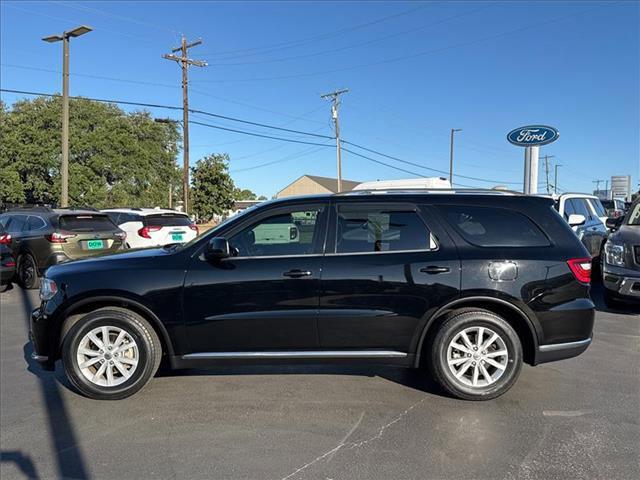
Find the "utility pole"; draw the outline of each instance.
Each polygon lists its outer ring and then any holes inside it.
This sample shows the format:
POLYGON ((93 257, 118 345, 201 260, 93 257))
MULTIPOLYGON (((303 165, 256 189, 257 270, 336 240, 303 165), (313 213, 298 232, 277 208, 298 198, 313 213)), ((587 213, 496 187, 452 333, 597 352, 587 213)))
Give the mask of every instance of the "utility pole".
POLYGON ((194 60, 188 58, 188 49, 198 45, 203 44, 201 38, 194 42, 188 43, 186 37, 182 35, 181 46, 171 49, 172 53, 163 55, 163 58, 174 61, 180 64, 182 69, 183 108, 183 209, 185 213, 189 212, 189 153, 188 94, 188 67, 191 65, 201 67, 208 66, 205 61, 194 60), (176 52, 180 52, 180 56, 175 55, 176 52))
POLYGON ((54 43, 59 41, 63 41, 63 77, 62 100, 62 159, 60 172, 61 174, 61 191, 60 206, 64 208, 68 206, 68 183, 69 161, 69 39, 72 37, 78 37, 92 31, 91 27, 82 25, 71 30, 63 32, 61 35, 53 35, 41 39, 49 43, 54 43))
POLYGON ((455 132, 458 132, 463 130, 461 129, 456 129, 452 128, 451 130, 450 139, 450 170, 449 179, 451 187, 453 187, 453 170, 454 140, 454 136, 455 132))
POLYGON ((558 190, 558 167, 559 167, 563 166, 560 164, 556 164, 554 170, 554 193, 557 194, 558 190))
POLYGON ((606 181, 601 179, 597 179, 591 182, 596 184, 596 195, 597 197, 600 192, 599 186, 600 182, 602 182, 606 181))
POLYGON ((342 179, 341 156, 341 152, 340 133, 338 113, 340 102, 339 96, 350 91, 347 89, 333 91, 334 92, 321 95, 321 98, 326 100, 331 98, 332 102, 332 118, 334 122, 336 143, 337 167, 337 185, 338 193, 342 191, 342 179))
POLYGON ((548 159, 556 157, 553 155, 545 155, 544 158, 545 164, 546 182, 546 186, 547 194, 550 194, 549 173, 549 168, 548 159))

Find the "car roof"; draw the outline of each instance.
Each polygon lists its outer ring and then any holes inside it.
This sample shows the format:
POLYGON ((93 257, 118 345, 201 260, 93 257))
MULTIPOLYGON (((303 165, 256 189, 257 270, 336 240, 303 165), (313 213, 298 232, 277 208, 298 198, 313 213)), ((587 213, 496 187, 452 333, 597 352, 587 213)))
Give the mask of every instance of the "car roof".
POLYGON ((12 214, 31 215, 43 217, 50 217, 68 215, 98 215, 103 216, 103 213, 96 209, 85 207, 54 208, 39 206, 32 207, 20 207, 8 210, 3 213, 12 214))
POLYGON ((175 210, 168 209, 150 208, 115 208, 111 209, 104 209, 100 211, 107 213, 125 213, 134 214, 142 216, 156 215, 161 214, 172 214, 176 215, 189 216, 186 213, 175 210))

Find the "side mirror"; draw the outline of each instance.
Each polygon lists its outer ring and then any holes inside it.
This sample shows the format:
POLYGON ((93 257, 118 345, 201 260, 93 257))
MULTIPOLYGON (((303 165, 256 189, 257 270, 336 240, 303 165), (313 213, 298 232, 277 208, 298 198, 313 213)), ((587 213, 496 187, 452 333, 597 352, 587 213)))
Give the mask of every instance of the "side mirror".
POLYGON ((220 237, 213 237, 208 243, 204 253, 207 260, 220 260, 231 256, 231 248, 226 238, 220 237))
POLYGON ((568 224, 573 227, 583 225, 586 221, 586 219, 584 215, 578 214, 570 214, 568 220, 568 224))
POLYGON ((624 217, 620 216, 621 217, 615 217, 607 218, 606 223, 606 227, 611 230, 615 230, 619 228, 621 224, 624 217))

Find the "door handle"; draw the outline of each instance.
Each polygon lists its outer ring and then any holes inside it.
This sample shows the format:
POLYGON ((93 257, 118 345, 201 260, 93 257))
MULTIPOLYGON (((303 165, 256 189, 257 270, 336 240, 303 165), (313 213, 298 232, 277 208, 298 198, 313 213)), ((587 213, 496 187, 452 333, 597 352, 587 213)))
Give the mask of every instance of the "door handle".
POLYGON ((307 270, 294 269, 287 272, 283 273, 284 276, 291 278, 299 278, 312 275, 312 272, 307 270))
POLYGON ((450 272, 450 268, 449 267, 437 266, 428 266, 420 269, 420 272, 429 274, 433 274, 446 273, 450 272))

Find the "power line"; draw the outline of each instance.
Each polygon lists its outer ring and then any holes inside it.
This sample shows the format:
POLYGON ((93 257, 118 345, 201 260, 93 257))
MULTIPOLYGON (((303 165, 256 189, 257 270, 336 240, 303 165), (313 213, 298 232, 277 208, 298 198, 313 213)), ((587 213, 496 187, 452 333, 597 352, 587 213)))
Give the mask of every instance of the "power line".
MULTIPOLYGON (((288 161, 320 151, 323 148, 319 147, 310 147, 312 148, 305 149, 299 152, 296 152, 281 159, 267 162, 260 164, 252 166, 239 169, 230 170, 230 173, 236 173, 254 170, 257 169, 288 161)), ((328 144, 325 146, 333 146, 328 144)))
MULTIPOLYGON (((248 62, 224 63, 219 63, 213 64, 210 66, 234 66, 255 65, 259 64, 283 62, 335 53, 376 43, 429 28, 430 27, 442 24, 452 20, 476 13, 493 5, 484 5, 484 6, 465 12, 447 17, 430 23, 377 38, 372 39, 362 42, 313 53, 302 54, 293 56, 275 59, 260 60, 248 62)), ((229 60, 233 58, 221 59, 224 60, 229 60)))
MULTIPOLYGON (((241 123, 293 133, 301 135, 305 135, 320 138, 333 139, 333 136, 325 135, 280 127, 262 123, 245 120, 234 117, 218 114, 197 109, 188 109, 189 112, 241 123)), ((160 108, 172 110, 183 110, 182 107, 158 104, 109 99, 105 99, 77 96, 72 96, 69 98, 90 100, 99 102, 148 107, 149 108, 160 108)), ((29 91, 0 88, 0 91, 10 93, 38 96, 60 97, 60 95, 29 91)))
POLYGON ((213 56, 247 52, 259 52, 257 53, 247 53, 225 58, 223 60, 227 59, 238 58, 255 55, 259 53, 269 53, 285 49, 297 47, 323 40, 349 32, 364 28, 396 18, 413 13, 418 10, 425 8, 426 6, 423 5, 401 12, 379 18, 375 20, 314 36, 303 39, 293 40, 265 46, 218 52, 213 52, 202 54, 205 56, 213 56))
MULTIPOLYGON (((598 6, 585 9, 578 12, 552 18, 548 20, 505 31, 479 38, 442 47, 378 61, 329 70, 279 76, 256 78, 217 80, 202 80, 197 83, 217 83, 240 82, 264 81, 297 78, 319 76, 373 66, 388 64, 454 49, 469 46, 474 44, 486 42, 500 37, 522 32, 560 21, 569 18, 580 15, 593 10, 604 7, 606 5, 598 5, 598 6)), ((607 6, 619 2, 612 2, 607 4, 607 6)))
POLYGON ((267 135, 249 132, 229 128, 190 120, 189 123, 216 129, 233 132, 235 133, 254 136, 264 138, 283 141, 302 144, 320 146, 332 146, 330 145, 304 141, 284 138, 285 137, 278 137, 267 135))
MULTIPOLYGON (((416 167, 421 168, 445 175, 445 176, 449 175, 447 171, 436 169, 412 162, 396 157, 389 155, 383 153, 345 140, 341 142, 344 143, 387 158, 409 165, 416 167)), ((495 180, 481 178, 462 175, 457 174, 456 177, 464 178, 466 179, 490 183, 503 184, 519 184, 519 182, 510 182, 495 180)))
POLYGON ((393 169, 414 175, 418 177, 425 177, 422 174, 404 169, 372 158, 355 152, 344 147, 341 149, 351 154, 355 155, 359 157, 376 163, 393 169))

